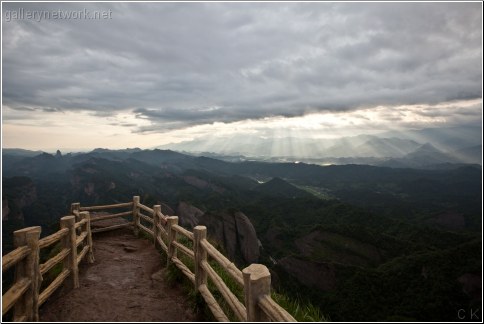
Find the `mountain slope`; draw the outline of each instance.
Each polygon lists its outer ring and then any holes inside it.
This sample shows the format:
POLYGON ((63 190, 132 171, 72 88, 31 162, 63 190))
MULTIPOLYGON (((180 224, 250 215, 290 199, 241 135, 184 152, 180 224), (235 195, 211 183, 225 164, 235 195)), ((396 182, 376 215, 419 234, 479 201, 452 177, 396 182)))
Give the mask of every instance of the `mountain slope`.
POLYGON ((430 143, 426 143, 413 151, 400 158, 391 159, 382 163, 381 166, 391 167, 406 168, 422 168, 434 165, 460 163, 461 161, 449 154, 443 152, 438 149, 430 143))
MULTIPOLYGON (((481 269, 480 245, 481 241, 482 169, 468 166, 447 170, 396 169, 364 165, 319 166, 302 163, 273 163, 253 162, 231 163, 205 157, 196 157, 165 150, 114 152, 99 150, 93 153, 57 156, 45 155, 29 158, 4 170, 4 178, 29 170, 38 198, 24 212, 27 225, 47 225, 43 235, 50 233, 48 225, 68 213, 70 203, 79 201, 84 206, 130 201, 137 194, 145 205, 163 204, 165 212, 172 214, 174 210, 187 220, 184 225, 207 224, 210 233, 236 262, 261 262, 271 268, 275 285, 282 286, 283 290, 296 295, 302 291, 335 320, 392 320, 391 315, 420 320, 440 319, 437 314, 452 320, 448 305, 473 305, 475 292, 466 294, 481 269), (459 227, 446 228, 433 221, 447 215, 459 215, 459 227), (317 189, 329 194, 321 199, 299 190, 298 186, 317 189), (260 185, 254 179, 272 179, 260 185)), ((432 146, 422 146, 421 153, 436 151, 432 146)), ((31 181, 11 178, 13 182, 31 181)))
POLYGON ((312 195, 292 185, 286 181, 278 177, 275 177, 269 181, 259 185, 253 190, 257 192, 264 193, 268 195, 289 198, 304 197, 308 197, 312 195))
POLYGON ((355 152, 357 153, 357 156, 372 157, 401 157, 412 152, 420 146, 420 144, 412 140, 408 140, 396 138, 380 138, 376 137, 369 140, 363 144, 355 148, 355 152))

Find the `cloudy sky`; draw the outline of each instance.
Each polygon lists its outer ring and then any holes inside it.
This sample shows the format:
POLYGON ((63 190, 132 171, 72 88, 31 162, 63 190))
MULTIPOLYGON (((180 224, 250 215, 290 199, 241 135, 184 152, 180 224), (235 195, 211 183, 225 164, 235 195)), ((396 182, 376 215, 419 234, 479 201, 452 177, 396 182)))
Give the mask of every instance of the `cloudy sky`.
POLYGON ((221 136, 234 133, 277 134, 281 136, 326 137, 400 129, 482 124, 482 5, 478 3, 42 3, 2 3, 2 119, 3 147, 18 147, 42 150, 140 147, 147 148, 209 135, 221 136))

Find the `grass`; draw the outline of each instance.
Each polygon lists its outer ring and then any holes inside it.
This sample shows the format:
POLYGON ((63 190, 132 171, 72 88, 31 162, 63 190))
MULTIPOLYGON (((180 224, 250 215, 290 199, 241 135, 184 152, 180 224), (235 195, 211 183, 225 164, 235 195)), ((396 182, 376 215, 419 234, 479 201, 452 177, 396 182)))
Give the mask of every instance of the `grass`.
POLYGON ((272 291, 271 294, 272 299, 283 308, 287 310, 298 322, 325 322, 330 321, 329 317, 322 314, 320 308, 307 301, 304 301, 300 298, 293 298, 283 293, 272 291))
MULTIPOLYGON (((205 319, 209 321, 216 321, 201 295, 195 290, 192 283, 172 262, 168 267, 166 277, 169 282, 175 283, 181 283, 183 290, 189 297, 192 303, 195 312, 202 314, 205 319)), ((214 261, 209 261, 211 266, 223 280, 227 286, 239 300, 243 302, 243 290, 233 278, 227 273, 223 269, 220 265, 214 261)), ((208 279, 208 287, 210 291, 219 304, 230 321, 239 321, 221 294, 213 283, 209 277, 208 279)), ((178 252, 178 257, 190 270, 194 271, 194 263, 192 259, 178 252)), ((182 240, 178 241, 183 244, 182 240)))
MULTIPOLYGON (((310 303, 299 298, 293 298, 283 293, 272 291, 271 296, 278 304, 289 312, 297 321, 312 322, 318 322, 329 321, 329 318, 323 315, 319 308, 310 303)), ((194 311, 202 315, 206 320, 215 321, 215 319, 211 313, 203 298, 200 294, 196 292, 193 285, 174 264, 170 264, 166 273, 166 279, 172 283, 181 283, 183 290, 189 297, 192 303, 194 311)), ((223 267, 213 260, 209 260, 209 264, 221 278, 233 294, 244 304, 244 289, 233 279, 231 275, 226 272, 223 267)), ((212 281, 208 277, 208 287, 230 321, 239 321, 212 281)), ((178 251, 178 257, 193 273, 194 269, 194 264, 193 260, 182 253, 178 251)), ((192 249, 192 241, 180 235, 177 241, 192 249)), ((162 251, 163 258, 166 258, 166 254, 162 251)))

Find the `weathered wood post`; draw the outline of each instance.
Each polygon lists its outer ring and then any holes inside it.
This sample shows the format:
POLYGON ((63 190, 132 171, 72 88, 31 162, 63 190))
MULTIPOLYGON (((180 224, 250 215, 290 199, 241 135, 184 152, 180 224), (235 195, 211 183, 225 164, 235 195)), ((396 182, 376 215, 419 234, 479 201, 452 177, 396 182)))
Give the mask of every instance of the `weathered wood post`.
POLYGON ((90 219, 90 213, 87 211, 83 211, 85 212, 80 212, 80 214, 81 220, 86 219, 86 223, 83 227, 84 229, 83 231, 87 232, 87 236, 86 238, 89 248, 87 256, 87 260, 90 264, 95 262, 95 260, 93 252, 93 245, 91 228, 90 219))
POLYGON ((204 239, 206 239, 207 234, 207 230, 205 226, 197 226, 193 229, 194 237, 194 241, 195 269, 195 289, 198 293, 198 288, 203 284, 207 284, 207 274, 201 266, 201 262, 207 260, 207 252, 202 246, 200 242, 204 239))
MULTIPOLYGON (((81 218, 80 217, 80 204, 78 201, 77 203, 73 203, 71 204, 70 215, 74 215, 77 223, 78 222, 79 222, 81 218)), ((81 231, 81 230, 79 227, 77 230, 77 235, 80 235, 81 231)))
POLYGON ((159 217, 158 213, 161 213, 161 206, 159 205, 154 205, 153 208, 153 227, 154 245, 156 249, 157 243, 157 239, 160 235, 159 231, 158 226, 160 223, 159 217))
POLYGON ((78 288, 79 286, 78 268, 77 261, 76 231, 75 230, 75 216, 65 216, 61 218, 60 225, 61 228, 68 228, 69 230, 66 236, 63 237, 62 241, 63 247, 71 250, 69 256, 64 259, 63 264, 63 269, 68 269, 71 271, 72 281, 73 288, 78 288))
POLYGON ((71 209, 70 211, 71 215, 75 215, 80 212, 80 203, 78 202, 76 203, 72 203, 71 205, 71 209))
POLYGON ((258 305, 258 300, 264 295, 270 295, 270 286, 271 282, 270 273, 267 267, 261 264, 251 264, 251 265, 242 270, 244 281, 245 302, 247 313, 247 321, 252 322, 257 322, 270 321, 269 317, 264 312, 258 305))
POLYGON ((167 244, 168 249, 167 258, 167 264, 170 264, 172 257, 176 257, 177 255, 176 247, 171 243, 176 240, 177 234, 177 232, 172 228, 174 225, 178 225, 178 216, 168 216, 167 221, 168 241, 167 244))
POLYGON ((42 227, 38 226, 21 229, 14 232, 14 243, 15 247, 28 246, 30 250, 29 254, 21 261, 16 265, 15 272, 15 282, 23 278, 26 278, 30 280, 30 286, 24 294, 22 298, 18 300, 14 307, 13 321, 19 321, 24 315, 26 321, 39 321, 38 310, 38 300, 41 277, 39 267, 39 239, 42 227))
POLYGON ((137 236, 139 235, 140 216, 139 218, 140 209, 139 205, 140 201, 140 197, 138 196, 133 196, 133 217, 134 235, 137 236))

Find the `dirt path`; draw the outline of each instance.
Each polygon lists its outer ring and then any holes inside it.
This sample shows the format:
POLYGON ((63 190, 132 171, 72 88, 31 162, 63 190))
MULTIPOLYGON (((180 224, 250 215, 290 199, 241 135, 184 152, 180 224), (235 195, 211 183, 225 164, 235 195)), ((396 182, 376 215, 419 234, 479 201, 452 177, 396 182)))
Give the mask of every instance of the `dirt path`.
POLYGON ((165 262, 149 241, 136 238, 127 228, 111 232, 94 234, 94 254, 96 260, 94 264, 88 265, 83 261, 80 270, 80 288, 65 292, 60 289, 59 293, 54 294, 40 309, 40 321, 56 321, 68 322, 75 321, 95 321, 99 322, 106 321, 140 322, 145 321, 202 321, 192 312, 192 308, 187 299, 187 295, 178 287, 174 287, 165 282, 163 274, 163 267, 165 262))

